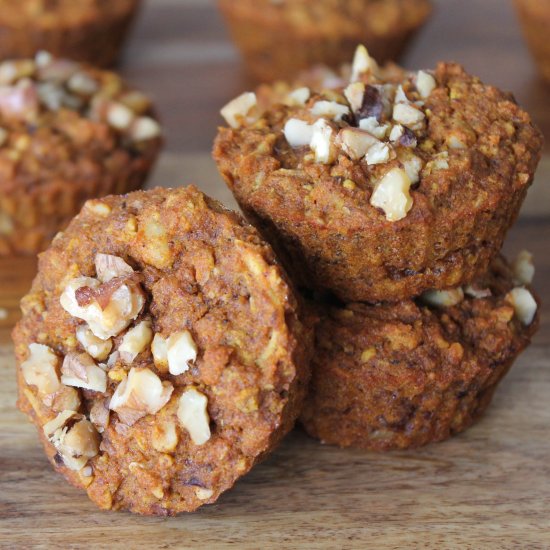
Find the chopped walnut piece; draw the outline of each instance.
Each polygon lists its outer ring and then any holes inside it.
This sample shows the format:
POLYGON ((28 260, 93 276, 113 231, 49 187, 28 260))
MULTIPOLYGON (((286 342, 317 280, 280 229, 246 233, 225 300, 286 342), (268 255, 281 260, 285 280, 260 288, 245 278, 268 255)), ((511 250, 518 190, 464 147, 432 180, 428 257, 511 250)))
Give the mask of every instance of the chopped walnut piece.
POLYGON ((294 118, 290 118, 285 124, 283 132, 287 141, 291 147, 295 148, 305 146, 310 144, 313 134, 313 126, 302 120, 294 118))
POLYGON ((155 139, 161 136, 162 131, 158 122, 152 118, 147 116, 142 116, 134 120, 129 129, 128 136, 135 142, 137 142, 155 139))
POLYGON ((153 332, 151 326, 151 321, 147 319, 142 321, 126 332, 118 349, 122 361, 128 364, 132 363, 136 356, 148 347, 153 338, 153 332))
POLYGON ((91 330, 85 325, 80 325, 76 331, 76 338, 88 354, 95 359, 101 361, 106 359, 109 355, 112 349, 112 343, 111 339, 103 340, 95 336, 91 330))
POLYGON ((166 453, 172 452, 176 449, 179 439, 175 422, 171 421, 156 424, 153 428, 151 440, 153 448, 159 452, 166 453))
POLYGON ((388 145, 379 141, 369 148, 366 153, 365 158, 367 165, 374 165, 388 162, 390 158, 390 149, 388 145))
POLYGON ((54 419, 43 426, 44 433, 50 442, 54 445, 66 466, 70 469, 77 471, 83 468, 87 463, 89 459, 97 455, 99 451, 100 436, 92 424, 82 415, 74 411, 68 410, 62 412, 54 419))
POLYGON ((98 253, 95 257, 95 263, 97 279, 103 283, 107 282, 117 277, 128 276, 133 274, 134 272, 133 268, 126 263, 122 258, 113 255, 98 253))
POLYGON ((463 289, 459 287, 459 288, 448 290, 432 290, 422 293, 421 300, 428 305, 439 308, 440 307, 451 307, 456 305, 463 301, 464 297, 464 293, 463 289))
POLYGON ((311 94, 309 87, 301 87, 290 92, 287 96, 286 100, 286 104, 292 106, 305 105, 309 99, 311 94))
POLYGON ((348 101, 353 112, 359 111, 362 106, 365 92, 365 84, 361 82, 353 82, 346 87, 344 91, 344 95, 348 101))
POLYGON ((151 350, 153 355, 153 359, 156 367, 162 372, 168 371, 168 362, 167 341, 168 340, 158 333, 154 335, 154 337, 151 346, 151 350))
MULTIPOLYGON (((139 284, 129 279, 121 279, 113 292, 108 294, 105 305, 98 303, 96 291, 100 291, 103 287, 98 280, 88 277, 80 277, 69 281, 60 298, 61 306, 71 315, 87 322, 91 330, 96 337, 106 340, 120 333, 138 316, 144 306, 145 300, 143 293, 139 284), (88 301, 81 306, 78 297, 85 297, 88 301)), ((118 281, 112 280, 107 285, 118 281)))
POLYGON ((166 346, 169 371, 172 375, 178 375, 186 372, 189 368, 189 363, 195 361, 197 356, 197 347, 189 331, 185 330, 171 334, 167 340, 166 346))
POLYGON ((91 356, 86 353, 80 353, 70 352, 65 357, 61 370, 62 371, 61 382, 68 386, 78 387, 102 393, 106 391, 107 381, 107 377, 106 372, 97 365, 91 356))
POLYGON ((418 156, 410 154, 411 153, 407 151, 399 157, 404 169, 412 184, 416 184, 420 179, 420 173, 423 167, 423 161, 418 156))
POLYGON ((195 493, 197 497, 201 500, 207 500, 213 496, 214 492, 212 489, 200 487, 196 487, 195 489, 195 493))
POLYGON ((535 273, 535 267, 533 261, 533 255, 526 250, 522 250, 517 256, 514 261, 512 267, 515 281, 519 284, 527 285, 532 283, 535 273))
POLYGON ((257 106, 257 99, 255 94, 251 92, 245 92, 225 105, 220 112, 222 116, 230 127, 237 128, 241 126, 243 121, 248 122, 249 120, 249 114, 253 108, 257 106))
POLYGON ((380 141, 370 134, 358 128, 350 127, 346 127, 340 131, 337 137, 337 141, 341 146, 343 150, 351 159, 358 160, 364 157, 369 149, 378 143, 380 141))
POLYGON ((123 104, 118 102, 110 102, 107 107, 106 116, 107 123, 112 127, 118 130, 127 130, 135 119, 135 115, 133 111, 123 104))
POLYGON ((366 117, 359 120, 359 128, 369 133, 375 137, 379 139, 384 138, 386 134, 390 127, 389 123, 380 124, 375 117, 366 117))
POLYGON ((22 374, 27 384, 36 386, 39 392, 44 395, 55 393, 60 387, 60 383, 58 373, 60 359, 48 346, 31 342, 29 346, 29 356, 21 365, 22 374))
POLYGON ((333 129, 324 119, 320 119, 313 124, 313 134, 309 145, 314 152, 316 162, 326 164, 330 163, 334 159, 333 136, 333 129))
POLYGON ((392 222, 400 220, 404 218, 412 207, 413 200, 409 192, 411 184, 410 179, 405 171, 400 168, 393 168, 382 177, 376 184, 370 200, 372 205, 383 210, 387 220, 392 222))
POLYGON ((420 97, 424 99, 428 97, 435 88, 436 88, 437 84, 433 76, 427 72, 421 70, 417 72, 416 79, 416 88, 419 93, 420 97))
POLYGON ((483 289, 475 287, 474 285, 468 285, 464 287, 464 294, 473 298, 480 299, 492 296, 492 291, 488 288, 483 289))
POLYGON ((378 71, 378 66, 375 60, 369 56, 368 52, 365 46, 359 45, 355 52, 352 67, 351 83, 359 80, 362 75, 368 72, 374 73, 378 71))
POLYGON ((513 305, 516 316, 524 326, 528 326, 533 322, 538 306, 532 294, 526 288, 520 287, 516 287, 507 294, 505 298, 513 305))
POLYGON ((89 414, 89 418, 99 433, 103 433, 107 427, 109 423, 109 419, 110 415, 108 404, 108 399, 102 399, 94 401, 89 414))
POLYGON ((167 381, 163 381, 154 373, 149 368, 141 369, 131 368, 128 375, 117 387, 110 401, 109 408, 117 413, 121 422, 130 426, 147 414, 154 414, 164 407, 169 400, 173 391, 173 387, 171 383, 167 381))
POLYGON ((177 415, 180 423, 188 432, 192 440, 195 445, 201 445, 210 439, 211 434, 209 424, 209 417, 207 411, 208 400, 206 396, 195 389, 191 388, 183 392, 180 397, 177 415))
POLYGON ((413 130, 418 130, 422 128, 425 120, 425 116, 423 112, 411 104, 402 103, 398 103, 394 105, 393 114, 393 120, 413 130))
POLYGON ((338 121, 342 120, 342 118, 350 113, 349 107, 336 102, 337 101, 333 101, 319 100, 311 107, 310 111, 314 116, 321 117, 327 117, 334 121, 338 121))

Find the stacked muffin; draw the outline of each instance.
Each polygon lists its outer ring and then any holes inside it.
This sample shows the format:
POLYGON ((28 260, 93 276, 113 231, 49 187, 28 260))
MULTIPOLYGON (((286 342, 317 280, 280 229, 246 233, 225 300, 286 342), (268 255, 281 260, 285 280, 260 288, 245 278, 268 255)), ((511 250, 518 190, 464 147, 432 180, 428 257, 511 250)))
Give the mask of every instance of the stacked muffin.
POLYGON ((523 253, 511 267, 499 254, 506 232, 517 216, 540 157, 542 136, 511 96, 481 82, 454 63, 439 63, 434 71, 407 72, 394 67, 382 70, 361 46, 354 57, 349 84, 337 88, 320 90, 302 87, 260 105, 252 92, 231 101, 221 112, 230 127, 220 129, 213 152, 220 171, 248 218, 270 241, 299 286, 308 289, 319 318, 312 386, 301 418, 308 432, 326 442, 376 449, 403 448, 443 439, 468 427, 488 405, 495 387, 520 351, 526 346, 537 325, 537 303, 529 287, 534 271, 530 255, 523 253))

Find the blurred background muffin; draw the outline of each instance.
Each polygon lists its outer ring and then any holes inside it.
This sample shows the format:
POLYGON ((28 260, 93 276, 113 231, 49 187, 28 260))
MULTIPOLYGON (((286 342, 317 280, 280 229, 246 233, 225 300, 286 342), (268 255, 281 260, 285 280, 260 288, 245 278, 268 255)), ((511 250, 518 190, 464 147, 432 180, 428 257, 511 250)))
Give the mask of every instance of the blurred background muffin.
POLYGON ((358 43, 364 43, 376 61, 383 62, 398 57, 408 42, 425 21, 431 12, 431 2, 427 0, 292 0, 218 0, 219 6, 225 17, 232 35, 244 58, 249 74, 260 81, 269 81, 279 78, 292 78, 301 70, 321 62, 334 68, 351 58, 358 43))
POLYGON ((84 61, 100 66, 110 66, 115 62, 142 0, 0 0, 0 59, 31 57, 40 50, 47 50, 58 56, 84 61))
POLYGON ((519 17, 524 35, 530 50, 534 58, 540 73, 545 80, 550 83, 550 43, 548 35, 550 30, 550 0, 515 0, 515 4, 519 17))
POLYGON ((55 58, 43 51, 33 59, 0 62, 0 256, 34 253, 43 250, 58 231, 64 228, 86 200, 114 193, 124 193, 141 187, 155 161, 161 144, 160 127, 154 116, 150 100, 143 94, 131 88, 116 74, 71 61, 55 58))

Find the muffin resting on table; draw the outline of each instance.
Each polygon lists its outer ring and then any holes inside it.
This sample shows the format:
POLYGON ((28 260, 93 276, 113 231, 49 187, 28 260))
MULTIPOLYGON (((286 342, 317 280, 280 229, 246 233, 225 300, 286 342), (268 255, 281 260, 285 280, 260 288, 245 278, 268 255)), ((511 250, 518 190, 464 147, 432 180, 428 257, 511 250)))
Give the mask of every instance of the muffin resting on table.
POLYGON ((39 50, 47 50, 58 56, 86 62, 99 66, 111 66, 116 61, 142 0, 0 0, 0 59, 33 57, 39 50))
POLYGON ((248 70, 258 81, 270 81, 280 78, 293 78, 302 70, 319 63, 335 67, 348 60, 359 43, 365 43, 376 59, 381 62, 398 57, 409 41, 426 20, 431 12, 431 2, 427 0, 269 0, 219 0, 219 5, 225 17, 232 35, 244 58, 248 70))
POLYGON ((303 87, 291 92, 284 101, 261 110, 253 93, 243 94, 221 110, 230 128, 219 128, 213 154, 221 173, 250 221, 268 238, 301 285, 320 290, 331 290, 344 301, 399 301, 432 289, 445 289, 465 284, 487 269, 490 261, 500 250, 506 231, 515 220, 540 158, 543 137, 510 96, 466 73, 458 64, 440 63, 433 72, 409 73, 396 68, 380 69, 362 46, 354 58, 350 85, 342 88, 318 91, 303 87))
POLYGON ((326 443, 380 450, 414 447, 445 439, 467 428, 478 419, 490 402, 496 387, 520 352, 527 346, 538 325, 537 304, 527 284, 534 270, 525 258, 517 265, 515 276, 502 258, 497 258, 486 275, 478 279, 474 285, 449 291, 432 291, 416 302, 409 300, 394 304, 367 305, 358 303, 331 307, 319 306, 321 312, 312 364, 313 378, 301 419, 308 433, 326 443))
POLYGON ((523 33, 534 58, 540 73, 547 82, 550 83, 550 43, 548 39, 548 34, 550 27, 550 0, 515 0, 516 9, 518 13, 522 27, 523 33))
POLYGON ((103 509, 127 509, 141 514, 171 515, 213 502, 279 442, 298 417, 308 381, 311 331, 299 321, 297 301, 272 252, 250 225, 193 187, 172 190, 160 189, 89 201, 68 228, 40 258, 39 271, 29 294, 22 301, 23 317, 13 333, 18 364, 19 406, 36 425, 51 463, 74 485, 86 489, 91 500, 103 509))
POLYGON ((141 187, 154 163, 161 145, 160 127, 155 118, 150 100, 144 95, 125 84, 118 75, 74 62, 55 58, 43 52, 34 59, 0 62, 0 255, 34 253, 43 250, 59 230, 65 227, 87 199, 114 193, 122 193, 141 187))

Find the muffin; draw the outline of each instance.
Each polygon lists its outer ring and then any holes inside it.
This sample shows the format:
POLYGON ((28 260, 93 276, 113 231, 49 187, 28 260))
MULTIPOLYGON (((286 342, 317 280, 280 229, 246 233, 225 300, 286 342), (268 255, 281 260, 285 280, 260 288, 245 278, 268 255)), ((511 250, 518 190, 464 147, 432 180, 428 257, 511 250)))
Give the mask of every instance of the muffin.
POLYGON ((221 109, 229 127, 220 128, 212 151, 220 172, 245 213, 273 245, 301 285, 321 291, 332 291, 343 301, 398 301, 414 297, 429 289, 446 289, 466 284, 487 270, 491 259, 498 253, 509 226, 514 222, 540 159, 542 136, 511 96, 481 82, 454 63, 439 63, 434 71, 405 72, 396 68, 380 69, 362 46, 355 55, 350 83, 346 87, 316 91, 303 86, 290 93, 283 102, 260 108, 254 93, 245 93, 221 109))
POLYGON ((212 502, 269 452, 292 427, 301 407, 309 377, 311 330, 302 325, 295 296, 271 249, 243 219, 191 187, 170 190, 160 189, 89 201, 67 229, 40 258, 38 274, 29 293, 22 301, 23 317, 13 332, 18 367, 19 407, 36 424, 46 452, 54 468, 75 486, 85 489, 93 502, 103 509, 125 509, 145 515, 173 515, 212 502))
POLYGON ((161 144, 160 128, 148 98, 122 81, 116 74, 71 61, 53 58, 48 53, 41 53, 34 59, 0 62, 0 255, 31 254, 43 250, 57 232, 65 227, 87 199, 134 190, 142 186, 157 157, 161 144))
POLYGON ((365 43, 376 59, 381 62, 398 57, 409 41, 427 19, 431 11, 431 2, 427 0, 321 0, 238 0, 219 0, 218 4, 228 24, 232 36, 243 56, 249 73, 259 81, 270 81, 280 78, 293 78, 302 70, 319 63, 335 67, 348 60, 359 43, 365 43))
POLYGON ((23 58, 31 57, 41 50, 47 50, 60 57, 66 57, 104 67, 113 65, 117 58, 139 8, 142 0, 0 0, 0 59, 23 58))
POLYGON ((476 421, 488 406, 495 390, 517 356, 528 344, 538 325, 537 304, 527 284, 532 275, 532 264, 521 261, 514 274, 502 258, 496 258, 487 274, 478 279, 474 285, 449 291, 432 291, 417 301, 407 300, 393 304, 368 305, 359 303, 331 306, 318 306, 321 313, 316 335, 316 347, 312 364, 313 375, 311 387, 301 418, 307 432, 326 443, 347 447, 352 446, 378 451, 414 447, 445 439, 466 429, 476 421))
POLYGON ((516 8, 527 44, 534 58, 541 75, 546 81, 550 83, 550 45, 548 41, 548 30, 550 27, 550 0, 514 0, 516 8))

